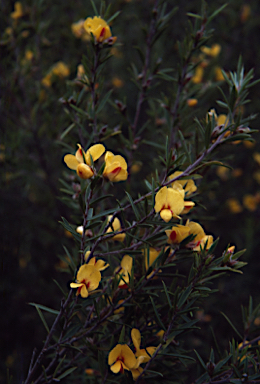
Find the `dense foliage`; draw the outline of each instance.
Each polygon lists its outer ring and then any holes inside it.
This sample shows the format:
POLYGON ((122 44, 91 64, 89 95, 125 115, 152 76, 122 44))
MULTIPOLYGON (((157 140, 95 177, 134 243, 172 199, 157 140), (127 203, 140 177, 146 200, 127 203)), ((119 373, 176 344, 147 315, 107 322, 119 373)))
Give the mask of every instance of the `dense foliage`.
POLYGON ((1 336, 1 380, 11 382, 39 383, 60 381, 97 383, 122 382, 207 383, 259 383, 259 344, 260 310, 258 250, 259 246, 260 154, 257 142, 259 85, 259 45, 257 30, 260 14, 259 2, 230 1, 226 6, 223 1, 213 2, 138 1, 88 2, 28 1, 3 4, 1 16, 1 86, 3 93, 1 104, 2 125, 0 150, 1 182, 1 207, 3 268, 1 336))

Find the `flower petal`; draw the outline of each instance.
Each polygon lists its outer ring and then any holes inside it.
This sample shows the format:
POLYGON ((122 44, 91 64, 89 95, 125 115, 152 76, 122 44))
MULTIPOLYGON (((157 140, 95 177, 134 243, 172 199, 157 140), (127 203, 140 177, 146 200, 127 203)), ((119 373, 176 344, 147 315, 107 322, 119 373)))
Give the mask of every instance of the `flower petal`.
POLYGON ((79 162, 74 155, 69 154, 64 157, 64 161, 68 167, 69 168, 73 170, 77 170, 77 165, 78 167, 79 162))
POLYGON ((93 170, 87 165, 83 163, 79 163, 77 167, 77 173, 79 177, 83 179, 87 179, 91 178, 94 174, 93 170))
POLYGON ((119 373, 121 369, 122 365, 122 361, 118 361, 120 360, 116 361, 113 365, 112 364, 110 368, 113 373, 119 373))
POLYGON ((85 157, 85 153, 83 149, 80 144, 77 144, 79 148, 78 149, 75 154, 75 156, 79 163, 84 163, 84 161, 83 154, 85 157))
POLYGON ((122 346, 121 344, 117 344, 109 353, 108 358, 108 364, 110 365, 114 364, 114 363, 117 359, 120 355, 121 357, 122 346))
POLYGON ((135 328, 134 327, 131 331, 131 337, 134 345, 137 351, 138 350, 140 349, 141 341, 141 335, 139 330, 135 328))
POLYGON ((91 165, 91 158, 92 156, 93 161, 95 161, 101 157, 105 151, 105 149, 104 145, 100 144, 96 144, 92 146, 87 150, 85 158, 88 165, 91 165), (90 156, 91 154, 91 157, 90 156))
POLYGON ((166 202, 167 194, 167 187, 165 186, 166 187, 161 188, 158 192, 155 197, 155 207, 154 205, 155 212, 157 212, 161 211, 162 208, 166 202))
POLYGON ((173 216, 172 212, 168 209, 162 209, 160 213, 161 218, 166 222, 169 222, 173 216))
POLYGON ((122 260, 121 263, 120 262, 122 268, 126 271, 130 273, 131 273, 133 260, 129 255, 125 255, 122 260))

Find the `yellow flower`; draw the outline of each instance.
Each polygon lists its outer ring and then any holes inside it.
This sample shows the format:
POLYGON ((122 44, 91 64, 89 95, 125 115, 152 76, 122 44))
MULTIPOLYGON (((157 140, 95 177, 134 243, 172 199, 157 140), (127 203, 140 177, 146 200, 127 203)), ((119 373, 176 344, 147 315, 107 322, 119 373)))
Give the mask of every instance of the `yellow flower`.
POLYGON ((148 259, 148 250, 146 249, 142 250, 143 253, 145 257, 145 267, 147 271, 149 267, 150 267, 157 258, 160 253, 160 249, 158 252, 155 248, 149 247, 149 262, 148 259))
POLYGON ((61 78, 69 76, 70 72, 69 68, 66 64, 61 61, 59 61, 53 66, 51 71, 53 75, 55 75, 61 78))
POLYGON ((257 162, 258 165, 260 165, 260 153, 259 152, 255 152, 253 155, 253 159, 257 162))
POLYGON ((118 273, 117 274, 120 279, 119 284, 119 288, 127 288, 129 283, 132 269, 132 265, 133 261, 132 257, 125 255, 122 260, 120 264, 121 267, 118 273))
POLYGON ((249 4, 243 4, 241 8, 241 12, 240 17, 241 22, 244 23, 248 20, 251 14, 251 8, 249 4))
POLYGON ((119 88, 123 87, 124 84, 123 80, 122 80, 118 77, 113 77, 112 80, 112 85, 117 88, 119 88))
MULTIPOLYGON (((95 257, 92 257, 87 264, 88 265, 93 265, 98 271, 102 271, 109 267, 109 264, 105 262, 106 261, 100 259, 98 260, 97 261, 95 257)), ((85 254, 85 261, 87 260, 89 255, 91 252, 92 251, 87 251, 85 254)))
POLYGON ((107 21, 103 20, 100 16, 95 16, 93 19, 90 17, 87 18, 84 23, 84 27, 88 34, 92 33, 98 43, 101 43, 110 38, 112 44, 116 41, 116 37, 111 38, 112 33, 111 32, 110 28, 106 22, 107 21))
POLYGON ((74 155, 69 154, 64 157, 64 161, 69 168, 76 171, 79 177, 83 179, 87 179, 91 178, 94 174, 94 173, 91 167, 91 156, 94 162, 95 161, 100 158, 105 151, 105 147, 101 144, 97 144, 92 146, 88 149, 86 153, 85 153, 80 144, 78 144, 78 149, 74 155))
POLYGON ((201 83, 203 79, 204 69, 202 66, 203 65, 199 65, 195 68, 195 72, 194 75, 191 80, 193 83, 197 84, 201 83))
POLYGON ((226 203, 230 211, 230 212, 234 214, 239 213, 243 211, 243 208, 240 203, 238 199, 236 198, 231 198, 227 199, 226 203))
POLYGON ((215 70, 215 80, 218 81, 224 81, 225 79, 223 75, 220 67, 216 67, 215 70))
POLYGON ((118 155, 115 155, 111 152, 107 151, 105 157, 105 168, 103 172, 103 176, 109 179, 110 181, 115 182, 123 181, 127 179, 128 175, 127 168, 127 164, 125 160, 122 156, 118 155))
POLYGON ((71 30, 74 35, 76 38, 80 38, 85 41, 89 41, 90 39, 90 34, 86 32, 85 27, 84 29, 84 24, 85 20, 83 19, 80 20, 76 22, 71 25, 71 30))
MULTIPOLYGON (((183 179, 185 180, 178 179, 177 181, 173 182, 171 186, 174 188, 174 184, 175 186, 177 182, 179 184, 184 188, 186 198, 187 197, 191 195, 191 194, 197 190, 197 187, 192 179, 183 179)), ((169 176, 169 180, 182 174, 184 172, 179 171, 175 171, 172 175, 169 176)))
POLYGON ((140 366, 140 364, 145 363, 146 363, 150 360, 156 349, 156 347, 148 347, 144 349, 140 349, 141 341, 141 335, 139 330, 135 328, 133 328, 131 332, 131 337, 136 350, 135 356, 137 357, 136 363, 134 367, 131 370, 132 375, 134 380, 136 380, 142 372, 143 370, 140 366))
MULTIPOLYGON (((120 221, 119 220, 116 216, 108 229, 107 229, 106 233, 108 233, 120 231, 122 230, 120 221)), ((126 235, 124 234, 126 233, 119 233, 117 234, 108 240, 112 240, 122 242, 124 241, 126 235)), ((113 215, 109 215, 107 221, 108 222, 111 220, 112 216, 113 215)))
POLYGON ((24 16, 24 13, 23 8, 21 2, 17 1, 16 3, 15 1, 14 8, 14 12, 11 13, 11 18, 15 20, 16 20, 24 16))
POLYGON ((203 46, 201 47, 201 51, 205 54, 209 56, 214 57, 218 56, 221 50, 221 46, 218 44, 213 44, 210 48, 205 46, 203 46))
POLYGON ((123 373, 125 368, 127 371, 131 370, 136 364, 136 358, 134 354, 127 344, 122 344, 124 345, 118 344, 117 344, 110 352, 108 356, 108 363, 110 366, 111 371, 114 373, 123 373))
POLYGON ((180 243, 189 235, 190 229, 187 225, 182 225, 176 224, 178 225, 173 226, 171 230, 165 230, 165 232, 168 238, 167 243, 170 244, 178 244, 180 243))
POLYGON ((66 64, 61 61, 60 61, 55 64, 54 64, 50 70, 46 75, 41 81, 42 84, 47 87, 51 87, 54 77, 55 76, 62 78, 69 76, 70 72, 69 68, 66 64))
POLYGON ((161 188, 155 197, 155 207, 154 205, 155 212, 159 212, 162 219, 166 222, 170 221, 173 217, 177 219, 184 208, 184 190, 171 188, 167 188, 166 186, 161 188))
POLYGON ((192 249, 194 251, 200 251, 200 250, 205 248, 206 245, 206 250, 208 250, 212 244, 213 242, 213 237, 210 235, 206 235, 203 229, 199 223, 193 222, 188 220, 186 224, 190 230, 189 233, 195 235, 195 238, 186 246, 192 249))
POLYGON ((195 98, 191 98, 187 100, 187 104, 189 107, 193 107, 197 105, 198 104, 198 100, 195 98))
POLYGON ((248 210, 252 212, 256 210, 257 208, 258 203, 258 199, 254 196, 250 194, 247 194, 243 196, 243 204, 248 210))
POLYGON ((80 294, 82 298, 87 298, 89 294, 89 292, 94 291, 99 285, 101 279, 101 275, 99 271, 92 265, 83 264, 79 269, 77 273, 76 279, 76 283, 70 283, 70 287, 73 288, 77 288, 77 294, 76 292, 77 297, 80 294))
POLYGON ((141 335, 139 330, 135 328, 133 328, 131 332, 131 337, 136 350, 136 354, 135 352, 136 357, 143 357, 143 361, 141 362, 145 363, 149 361, 154 353, 156 349, 156 347, 152 346, 151 347, 147 347, 144 349, 140 349, 141 341, 141 335))

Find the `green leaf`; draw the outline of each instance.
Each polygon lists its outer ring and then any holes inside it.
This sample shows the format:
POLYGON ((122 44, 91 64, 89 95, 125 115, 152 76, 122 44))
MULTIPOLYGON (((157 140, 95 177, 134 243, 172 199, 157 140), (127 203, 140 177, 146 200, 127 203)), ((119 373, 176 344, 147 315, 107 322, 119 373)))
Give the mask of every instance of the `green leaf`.
POLYGON ((75 127, 75 123, 72 123, 69 127, 65 129, 65 130, 60 136, 60 140, 63 140, 66 135, 75 127))
POLYGON ((67 376, 77 369, 77 367, 74 367, 70 368, 67 370, 62 374, 56 378, 56 380, 60 380, 67 376))
POLYGON ((158 312, 154 302, 151 296, 149 296, 154 310, 157 321, 157 324, 165 331, 166 331, 166 327, 164 325, 161 320, 158 312))
POLYGON ((207 20, 206 24, 205 24, 206 26, 211 23, 212 20, 221 12, 225 9, 228 4, 229 3, 227 3, 223 5, 214 12, 212 14, 207 20))
POLYGON ((222 312, 220 312, 225 318, 231 326, 235 332, 239 337, 242 341, 243 340, 243 336, 241 335, 233 324, 227 316, 228 315, 226 315, 222 312))
POLYGON ((205 364, 197 351, 194 349, 195 354, 196 354, 199 361, 204 369, 207 371, 207 368, 205 364))
POLYGON ((162 281, 162 282, 165 294, 170 308, 171 308, 173 307, 171 302, 167 288, 163 280, 162 281))
POLYGON ((110 89, 107 93, 103 98, 98 106, 97 110, 96 111, 97 115, 100 111, 101 112, 108 100, 113 91, 113 89, 110 89))
POLYGON ((178 308, 179 310, 186 301, 190 295, 191 294, 192 286, 191 284, 190 286, 189 286, 181 293, 177 303, 177 305, 178 308))
POLYGON ((126 190, 125 192, 129 200, 135 215, 137 221, 140 221, 140 215, 138 211, 136 206, 135 205, 131 196, 126 190))
POLYGON ((216 365, 214 369, 214 373, 217 373, 222 367, 222 366, 226 364, 227 362, 231 357, 231 355, 228 356, 216 364, 216 365))
POLYGON ((43 315, 40 309, 36 304, 35 307, 44 325, 44 326, 49 334, 50 331, 49 328, 43 315))
POLYGON ((42 305, 34 303, 28 303, 28 304, 43 310, 53 314, 58 315, 60 312, 57 310, 52 309, 42 305))

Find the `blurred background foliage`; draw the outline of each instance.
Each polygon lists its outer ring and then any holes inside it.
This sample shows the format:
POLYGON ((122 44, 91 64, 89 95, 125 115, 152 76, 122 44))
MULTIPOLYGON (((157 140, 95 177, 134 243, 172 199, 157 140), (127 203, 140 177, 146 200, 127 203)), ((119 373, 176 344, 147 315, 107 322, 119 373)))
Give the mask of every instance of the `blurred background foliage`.
MULTIPOLYGON (((21 4, 2 0, 0 13, 1 39, 0 43, 1 67, 1 132, 0 155, 1 180, 0 199, 2 271, 0 337, 1 381, 5 382, 6 368, 10 368, 16 382, 21 382, 26 374, 33 348, 41 346, 45 333, 35 308, 28 306, 29 301, 55 308, 59 303, 59 291, 52 279, 66 286, 69 276, 61 271, 63 266, 58 257, 63 251, 62 245, 72 247, 73 241, 58 222, 61 216, 69 218, 72 213, 62 200, 60 178, 68 177, 62 158, 71 144, 74 149, 79 132, 70 129, 70 140, 62 133, 71 123, 71 114, 65 112, 68 98, 72 96, 79 65, 86 50, 86 41, 72 33, 71 24, 94 14, 90 2, 74 1, 25 0, 21 4)), ((200 203, 206 202, 207 210, 202 207, 197 210, 197 216, 207 231, 220 239, 219 250, 225 248, 227 244, 236 245, 237 249, 248 249, 242 260, 248 262, 243 275, 233 274, 215 283, 220 292, 207 298, 206 306, 197 312, 203 332, 189 340, 190 348, 197 348, 202 357, 207 357, 213 341, 211 327, 215 329, 219 345, 224 347, 234 333, 219 311, 225 312, 239 330, 242 326, 240 305, 247 304, 251 294, 256 305, 260 301, 260 266, 259 262, 260 230, 260 144, 247 142, 227 145, 221 151, 220 158, 233 169, 215 166, 204 172, 200 185, 200 203)), ((235 70, 239 56, 242 55, 246 72, 254 67, 255 78, 260 78, 260 42, 259 38, 260 18, 260 1, 229 0, 227 7, 210 24, 214 31, 207 45, 220 44, 222 51, 215 57, 208 57, 209 66, 205 66, 202 77, 194 87, 200 89, 197 106, 183 105, 187 109, 185 125, 194 128, 193 116, 204 117, 208 110, 215 108, 218 114, 224 113, 215 101, 221 97, 215 85, 218 80, 216 68, 221 68, 226 71, 235 70)), ((111 4, 111 14, 119 10, 121 14, 112 24, 113 35, 118 37, 117 43, 112 49, 113 56, 104 71, 104 89, 113 89, 112 98, 124 104, 127 96, 127 114, 133 116, 138 89, 129 80, 129 66, 133 61, 139 70, 141 65, 138 52, 133 49, 137 44, 143 52, 145 45, 143 30, 149 22, 153 1, 128 0, 124 1, 114 0, 111 4)), ((156 44, 154 56, 161 59, 163 68, 177 68, 177 40, 183 40, 187 31, 187 12, 200 13, 201 1, 192 0, 183 2, 168 0, 167 9, 179 6, 169 27, 156 44)), ((139 182, 153 171, 153 149, 150 145, 138 145, 131 163, 136 167, 131 178, 131 192, 133 196, 143 192, 139 182)), ((245 115, 257 113, 260 96, 259 85, 251 89, 250 97, 251 101, 245 108, 245 115)), ((120 115, 109 113, 109 124, 116 133, 120 128, 125 134, 126 126, 119 126, 120 115)), ((162 123, 162 114, 155 110, 150 122, 158 134, 162 123)), ((226 2, 221 0, 207 3, 209 14, 226 2)), ((258 129, 259 121, 258 115, 249 127, 258 129)), ((153 96, 165 90, 155 87, 150 91, 153 96)), ((110 149, 119 141, 112 137, 109 141, 110 149)), ((259 142, 259 134, 254 134, 255 139, 259 142)), ((149 142, 149 136, 144 138, 149 142)))

